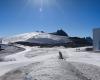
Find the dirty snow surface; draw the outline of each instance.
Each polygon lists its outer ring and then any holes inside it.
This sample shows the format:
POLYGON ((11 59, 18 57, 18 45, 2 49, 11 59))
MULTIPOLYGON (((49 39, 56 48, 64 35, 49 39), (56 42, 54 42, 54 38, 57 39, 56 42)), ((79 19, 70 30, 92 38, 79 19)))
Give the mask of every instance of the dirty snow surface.
MULTIPOLYGON (((6 57, 5 56, 17 53, 18 52, 24 51, 25 49, 14 45, 2 44, 0 44, 1 48, 0 53, 0 62, 7 61, 9 60, 4 58, 6 57)), ((15 60, 13 59, 8 59, 11 60, 15 60)))
POLYGON ((30 78, 30 80, 100 80, 100 53, 90 52, 85 51, 85 47, 80 48, 79 52, 78 50, 77 52, 75 48, 66 48, 60 47, 48 48, 30 47, 29 47, 21 46, 26 49, 25 51, 10 55, 9 55, 4 58, 13 58, 17 61, 5 62, 1 62, 0 65, 0 80, 29 80, 24 78, 27 78, 25 77, 30 78), (59 51, 61 51, 63 55, 64 59, 62 60, 58 58, 59 56, 59 51))

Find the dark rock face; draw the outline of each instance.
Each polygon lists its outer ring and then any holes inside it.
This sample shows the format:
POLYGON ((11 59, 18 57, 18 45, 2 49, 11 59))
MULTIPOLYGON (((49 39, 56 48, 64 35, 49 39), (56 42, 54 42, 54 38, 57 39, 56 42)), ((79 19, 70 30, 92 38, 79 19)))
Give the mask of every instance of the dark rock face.
POLYGON ((50 43, 46 44, 36 43, 25 42, 21 41, 23 42, 19 41, 21 42, 16 42, 14 43, 20 44, 26 46, 32 46, 30 47, 35 46, 40 46, 41 48, 46 47, 52 47, 59 46, 57 47, 62 46, 67 47, 71 47, 71 43, 61 43, 49 44, 50 43))
POLYGON ((92 38, 90 41, 90 38, 85 37, 87 38, 74 37, 70 37, 70 39, 73 43, 72 46, 75 47, 90 46, 92 46, 92 41, 93 43, 92 38))
POLYGON ((1 44, 0 47, 0 52, 2 49, 1 48, 1 44))
POLYGON ((87 37, 85 38, 90 45, 94 44, 93 43, 93 39, 91 37, 87 37))
POLYGON ((68 38, 68 35, 64 30, 60 29, 61 30, 56 30, 58 31, 50 34, 62 36, 67 36, 68 38))

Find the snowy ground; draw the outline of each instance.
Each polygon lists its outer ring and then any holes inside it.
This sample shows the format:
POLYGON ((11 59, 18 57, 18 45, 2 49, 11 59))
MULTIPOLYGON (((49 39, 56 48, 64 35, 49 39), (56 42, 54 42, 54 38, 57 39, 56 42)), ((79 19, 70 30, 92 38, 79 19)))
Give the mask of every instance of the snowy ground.
POLYGON ((84 51, 84 48, 79 48, 82 50, 77 52, 75 48, 69 48, 67 49, 62 47, 56 48, 47 48, 29 47, 25 47, 26 49, 25 51, 10 55, 5 57, 6 58, 13 58, 17 61, 7 62, 1 62, 0 65, 0 80, 23 80, 24 77, 26 72, 28 72, 31 77, 32 75, 33 80, 37 79, 38 80, 99 80, 100 78, 100 55, 99 53, 89 52, 84 51), (63 60, 59 60, 58 57, 58 52, 61 51, 65 57, 67 59, 63 60))
POLYGON ((14 60, 15 61, 14 57, 13 59, 8 59, 10 60, 6 59, 5 60, 5 56, 11 55, 25 50, 25 49, 17 46, 4 44, 1 44, 2 50, 0 52, 0 62, 7 61, 13 61, 14 60))

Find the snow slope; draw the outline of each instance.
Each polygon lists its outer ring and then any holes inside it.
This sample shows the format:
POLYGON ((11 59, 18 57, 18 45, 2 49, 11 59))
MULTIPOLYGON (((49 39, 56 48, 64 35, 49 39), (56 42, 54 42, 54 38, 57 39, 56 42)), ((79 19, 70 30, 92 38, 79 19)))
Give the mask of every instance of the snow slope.
MULTIPOLYGON (((26 47, 26 50, 25 51, 14 54, 10 55, 5 57, 5 59, 12 59, 12 58, 16 60, 17 61, 13 61, 9 62, 11 61, 7 62, 1 62, 0 65, 0 76, 4 75, 6 73, 19 67, 27 65, 34 62, 45 60, 49 58, 57 56, 55 54, 41 55, 42 56, 37 55, 36 57, 30 58, 26 57, 25 55, 29 53, 31 53, 35 54, 34 51, 34 50, 38 51, 39 49, 40 48, 32 48, 26 47)), ((43 50, 40 49, 41 52, 41 54, 43 50)), ((51 51, 53 50, 51 49, 50 49, 51 51)), ((24 46, 23 48, 25 48, 24 46)), ((49 49, 48 48, 48 50, 49 50, 49 49)), ((55 50, 55 49, 54 48, 54 50, 55 50)))
POLYGON ((4 56, 5 58, 5 56, 13 54, 19 52, 26 50, 25 49, 17 46, 5 44, 0 44, 1 48, 0 53, 0 60, 1 62, 4 56))
POLYGON ((27 40, 27 42, 36 43, 46 44, 50 44, 63 43, 67 43, 71 41, 67 38, 69 37, 55 35, 44 33, 41 34, 37 35, 27 40))
POLYGON ((0 79, 1 80, 22 80, 24 76, 24 71, 28 71, 33 77, 34 79, 35 77, 39 80, 67 80, 65 79, 72 80, 90 80, 99 80, 100 78, 99 73, 100 75, 100 55, 99 53, 91 52, 84 51, 84 48, 80 48, 80 52, 79 50, 77 53, 76 48, 67 48, 69 49, 58 47, 60 48, 47 48, 29 47, 25 47, 26 49, 25 51, 18 53, 7 56, 4 58, 15 58, 16 60, 17 61, 5 62, 0 63, 0 74, 2 77, 0 79), (62 53, 66 58, 65 60, 58 60, 58 51, 61 51, 62 53), (16 69, 18 71, 21 66, 20 72, 23 74, 19 75, 20 73, 16 73, 16 69), (14 75, 12 70, 15 70, 14 75), (31 56, 26 56, 29 54, 31 56), (27 69, 24 67, 27 66, 27 69), (39 64, 39 65, 37 64, 38 62, 39 64), (31 66, 29 65, 30 63, 31 65, 31 66), (7 73, 9 74, 4 74, 7 73), (15 76, 17 76, 18 74, 18 77, 15 76), (2 76, 3 75, 5 76, 2 76), (5 78, 6 76, 6 79, 5 78))
POLYGON ((26 33, 13 36, 9 37, 3 38, 3 43, 7 44, 7 43, 11 42, 24 41, 32 37, 40 34, 38 31, 38 33, 36 32, 32 32, 30 33, 26 33))

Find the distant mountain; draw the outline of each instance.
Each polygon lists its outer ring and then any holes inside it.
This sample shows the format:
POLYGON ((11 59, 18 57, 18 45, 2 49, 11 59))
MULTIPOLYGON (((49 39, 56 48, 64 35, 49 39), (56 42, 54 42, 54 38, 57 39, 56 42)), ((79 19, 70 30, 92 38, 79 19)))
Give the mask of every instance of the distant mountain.
POLYGON ((16 43, 28 45, 35 45, 35 46, 39 45, 37 46, 42 45, 47 45, 45 46, 51 45, 49 46, 53 45, 51 46, 57 46, 55 45, 60 46, 66 45, 71 42, 68 36, 63 36, 55 35, 47 33, 39 32, 33 32, 31 33, 26 33, 14 36, 5 38, 4 40, 3 38, 3 43, 16 43))
POLYGON ((31 46, 59 46, 74 47, 89 46, 91 46, 93 41, 90 37, 83 38, 77 37, 72 37, 68 36, 68 34, 64 31, 61 29, 62 30, 57 30, 57 32, 53 33, 46 33, 42 31, 43 32, 34 32, 21 34, 5 38, 2 39, 2 43, 4 44, 13 43, 21 44, 31 46))
POLYGON ((57 30, 56 32, 50 34, 62 36, 67 36, 68 38, 68 35, 64 30, 60 29, 61 30, 57 30))

